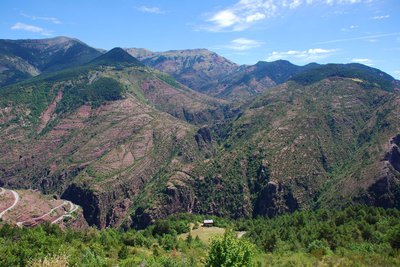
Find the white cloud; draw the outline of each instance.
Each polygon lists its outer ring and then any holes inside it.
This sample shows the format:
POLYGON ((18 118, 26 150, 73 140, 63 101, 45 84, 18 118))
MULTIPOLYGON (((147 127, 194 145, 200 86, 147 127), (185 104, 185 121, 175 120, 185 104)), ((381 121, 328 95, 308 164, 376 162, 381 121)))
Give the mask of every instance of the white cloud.
POLYGON ((221 47, 216 47, 216 49, 227 49, 239 51, 244 51, 256 48, 261 46, 264 43, 259 41, 245 38, 239 38, 232 40, 228 45, 220 46, 221 47))
POLYGON ((38 33, 44 36, 51 36, 51 32, 49 32, 49 31, 37 26, 31 25, 26 24, 18 22, 10 28, 13 30, 21 30, 36 33, 38 33))
POLYGON ((347 4, 366 3, 373 0, 282 0, 278 1, 274 0, 239 0, 237 3, 231 6, 209 14, 206 19, 207 25, 201 27, 202 29, 215 32, 224 31, 242 31, 247 29, 257 22, 263 20, 276 16, 283 12, 286 9, 295 9, 303 5, 311 5, 315 3, 330 5, 339 4, 347 4))
POLYGON ((276 15, 277 7, 272 0, 241 0, 233 6, 219 11, 210 16, 207 20, 210 24, 204 29, 211 31, 241 31, 246 29, 256 22, 276 15))
POLYGON ((55 24, 61 24, 61 22, 58 18, 54 17, 46 17, 34 16, 23 13, 21 13, 21 15, 27 18, 29 18, 33 20, 37 20, 48 21, 55 24))
POLYGON ((233 12, 228 10, 224 10, 216 14, 211 18, 210 17, 209 21, 213 22, 218 26, 216 27, 222 28, 229 27, 240 21, 240 18, 233 13, 233 12))
POLYGON ((353 57, 352 62, 357 63, 363 64, 365 65, 372 66, 373 64, 371 59, 365 58, 354 58, 353 57))
POLYGON ((331 56, 337 51, 339 50, 335 49, 331 49, 314 48, 312 48, 314 49, 303 50, 275 51, 269 54, 268 58, 267 56, 267 61, 273 61, 281 59, 283 59, 291 61, 304 63, 308 62, 317 61, 331 56))
POLYGON ((158 7, 142 6, 138 7, 137 9, 140 11, 145 13, 160 14, 165 14, 166 12, 162 10, 158 7))
POLYGON ((386 19, 390 17, 390 15, 382 15, 378 16, 375 16, 370 19, 379 20, 386 19))

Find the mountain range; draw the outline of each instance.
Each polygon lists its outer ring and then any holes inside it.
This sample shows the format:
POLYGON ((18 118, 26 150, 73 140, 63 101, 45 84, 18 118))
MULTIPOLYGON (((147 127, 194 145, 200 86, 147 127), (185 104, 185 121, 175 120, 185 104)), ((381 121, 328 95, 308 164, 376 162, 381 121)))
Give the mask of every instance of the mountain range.
POLYGON ((106 52, 91 47, 76 39, 60 37, 40 40, 0 40, 0 186, 21 189, 35 188, 46 194, 55 194, 82 207, 88 225, 141 228, 172 213, 184 212, 216 215, 235 218, 277 215, 301 209, 338 208, 353 203, 400 208, 400 82, 380 70, 359 64, 309 64, 301 67, 282 60, 240 66, 210 51, 203 49, 156 52, 135 48, 115 48, 106 52))

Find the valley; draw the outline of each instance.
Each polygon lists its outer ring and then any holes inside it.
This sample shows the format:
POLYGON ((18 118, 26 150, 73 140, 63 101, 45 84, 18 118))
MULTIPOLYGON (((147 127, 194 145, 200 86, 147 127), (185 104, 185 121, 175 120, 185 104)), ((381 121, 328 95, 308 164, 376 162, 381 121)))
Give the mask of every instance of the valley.
POLYGON ((8 239, 13 231, 21 236, 47 233, 57 232, 62 239, 56 247, 69 238, 87 249, 84 255, 72 249, 68 250, 74 262, 80 257, 96 262, 94 253, 107 262, 98 266, 115 266, 125 264, 126 254, 135 254, 135 264, 119 266, 136 266, 146 258, 169 261, 175 255, 191 257, 192 262, 185 261, 182 266, 203 266, 214 243, 210 239, 241 244, 260 257, 259 262, 282 261, 285 253, 296 251, 294 262, 312 264, 301 257, 312 255, 313 264, 339 262, 354 263, 353 252, 362 257, 366 266, 375 259, 394 267, 398 261, 398 229, 387 226, 396 220, 400 204, 400 81, 377 69, 360 64, 309 64, 301 66, 282 60, 240 66, 207 49, 179 50, 156 52, 135 48, 114 48, 108 51, 95 49, 76 39, 58 37, 43 40, 0 40, 0 129, 0 231, 8 239), (219 222, 215 228, 190 230, 186 228, 210 217, 219 222), (359 254, 364 244, 373 250, 371 258, 359 254), (229 233, 229 229, 242 233, 243 239, 229 233), (107 255, 91 245, 113 252, 107 255), (386 249, 389 258, 377 256, 386 249), (363 221, 358 225, 352 224, 359 216, 363 221), (349 231, 359 231, 359 236, 350 236, 349 231), (261 225, 272 232, 263 232, 261 225), (318 232, 309 229, 317 225, 318 232), (365 210, 373 213, 372 219, 365 210))

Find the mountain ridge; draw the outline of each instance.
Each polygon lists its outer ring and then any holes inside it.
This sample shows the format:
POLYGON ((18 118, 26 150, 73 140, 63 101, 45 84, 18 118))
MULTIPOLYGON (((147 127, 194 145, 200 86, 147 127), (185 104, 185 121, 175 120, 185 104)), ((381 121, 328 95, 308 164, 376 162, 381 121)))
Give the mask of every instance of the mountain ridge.
POLYGON ((0 86, 2 86, 26 79, 42 73, 60 70, 81 65, 88 62, 96 57, 101 55, 102 53, 77 39, 65 37, 54 37, 56 38, 44 39, 5 40, 0 40, 0 86))
MULTIPOLYGON (((138 58, 146 65, 167 73, 183 84, 197 91, 202 92, 208 87, 215 86, 215 83, 223 76, 234 71, 238 66, 238 65, 219 55, 207 49, 189 49, 185 50, 172 50, 164 52, 145 52, 144 55, 142 50, 142 56, 138 58)), ((134 57, 137 52, 133 49, 127 49, 134 57)))
MULTIPOLYGON (((140 49, 130 48, 125 50, 138 57, 144 64, 168 73, 187 86, 197 91, 219 98, 230 100, 240 101, 248 97, 254 96, 275 86, 292 79, 296 79, 300 81, 302 72, 307 72, 305 76, 317 76, 317 72, 327 72, 324 77, 334 76, 335 72, 332 68, 346 68, 350 71, 347 75, 336 72, 338 76, 350 77, 352 72, 354 77, 366 78, 364 76, 371 72, 375 72, 376 70, 365 65, 352 63, 344 64, 325 64, 309 63, 303 66, 296 65, 286 60, 277 60, 272 62, 260 61, 253 65, 236 65, 226 68, 226 64, 222 63, 221 69, 215 72, 215 75, 208 75, 205 70, 208 66, 221 64, 225 59, 221 57, 214 58, 210 57, 195 58, 204 55, 215 56, 215 53, 206 49, 171 50, 163 52, 154 52, 144 49, 140 49), (313 68, 317 70, 312 73, 313 68)), ((386 87, 390 86, 394 90, 399 90, 399 82, 389 75, 382 72, 377 72, 377 74, 382 76, 379 83, 385 83, 386 87)))

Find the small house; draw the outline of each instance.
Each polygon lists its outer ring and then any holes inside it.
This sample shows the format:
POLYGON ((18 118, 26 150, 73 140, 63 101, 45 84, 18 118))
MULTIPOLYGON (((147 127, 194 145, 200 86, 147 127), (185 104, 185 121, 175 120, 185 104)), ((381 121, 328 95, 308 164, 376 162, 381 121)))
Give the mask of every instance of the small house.
POLYGON ((207 219, 203 221, 203 227, 209 227, 213 226, 213 220, 211 219, 207 219))

